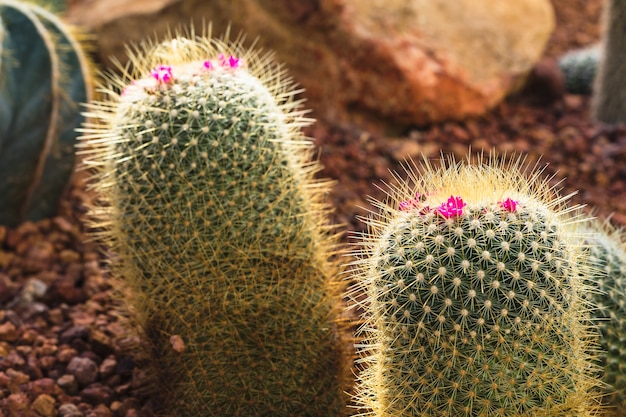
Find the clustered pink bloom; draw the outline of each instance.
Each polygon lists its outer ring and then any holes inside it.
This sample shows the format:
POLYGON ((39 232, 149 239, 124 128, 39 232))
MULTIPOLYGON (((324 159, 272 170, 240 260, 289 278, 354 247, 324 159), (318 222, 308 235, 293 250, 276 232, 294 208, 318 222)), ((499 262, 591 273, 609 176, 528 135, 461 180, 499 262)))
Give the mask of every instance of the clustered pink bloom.
POLYGON ((461 197, 457 197, 451 196, 447 201, 443 203, 435 210, 445 218, 450 218, 462 215, 463 209, 466 205, 463 201, 461 197))
MULTIPOLYGON (((240 68, 243 63, 242 59, 236 57, 232 55, 226 57, 223 53, 218 55, 217 59, 219 67, 224 68, 233 69, 240 68)), ((205 70, 212 70, 216 68, 216 64, 210 60, 206 60, 208 61, 204 61, 203 66, 205 70)))
POLYGON ((172 70, 171 66, 160 65, 154 69, 151 73, 152 77, 160 84, 167 84, 173 81, 173 77, 172 70))
POLYGON ((411 209, 420 207, 420 199, 419 201, 420 194, 416 192, 416 197, 408 200, 400 202, 399 207, 398 207, 400 211, 408 211, 411 209))
POLYGON ((519 203, 519 202, 514 200, 510 198, 508 198, 504 201, 499 202, 499 205, 507 211, 510 212, 515 212, 519 203))
POLYGON ((234 69, 239 67, 241 63, 241 59, 234 57, 236 56, 230 55, 227 59, 224 54, 220 54, 218 57, 219 61, 220 59, 220 64, 222 67, 226 67, 234 69))

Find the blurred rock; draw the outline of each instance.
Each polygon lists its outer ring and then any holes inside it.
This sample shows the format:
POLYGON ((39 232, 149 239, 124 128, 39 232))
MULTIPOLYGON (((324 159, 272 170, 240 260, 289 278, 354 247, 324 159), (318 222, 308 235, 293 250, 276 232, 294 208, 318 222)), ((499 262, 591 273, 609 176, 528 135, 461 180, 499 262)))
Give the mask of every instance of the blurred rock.
POLYGON ((79 384, 86 386, 94 382, 98 374, 98 367, 96 363, 90 359, 86 358, 78 357, 74 357, 69 363, 67 367, 67 372, 74 375, 79 384))
POLYGON ((85 26, 96 35, 98 55, 107 63, 112 57, 125 62, 125 42, 138 42, 155 33, 162 35, 168 31, 192 21, 200 33, 203 21, 212 21, 214 34, 219 35, 231 24, 234 35, 243 29, 250 40, 259 37, 259 46, 277 52, 277 61, 285 63, 294 79, 306 89, 307 106, 313 107, 315 116, 331 122, 347 122, 373 129, 388 128, 393 125, 422 125, 449 119, 459 119, 484 113, 520 84, 539 58, 554 27, 553 11, 550 0, 520 0, 513 2, 494 2, 490 0, 373 0, 358 2, 343 0, 277 0, 264 2, 257 0, 140 0, 75 0, 70 6, 67 16, 71 22, 85 26))
POLYGON ((78 384, 74 375, 70 374, 64 374, 57 380, 57 384, 67 393, 71 395, 75 395, 78 391, 78 384))
POLYGON ((37 416, 46 417, 56 417, 58 413, 57 409, 55 407, 55 399, 49 395, 45 394, 40 394, 34 401, 31 407, 37 416))
POLYGON ((76 405, 69 403, 67 404, 62 404, 58 409, 60 417, 82 417, 85 415, 79 409, 76 405))
POLYGON ((20 333, 14 324, 10 322, 6 322, 0 325, 0 341, 12 342, 18 339, 20 335, 20 333))

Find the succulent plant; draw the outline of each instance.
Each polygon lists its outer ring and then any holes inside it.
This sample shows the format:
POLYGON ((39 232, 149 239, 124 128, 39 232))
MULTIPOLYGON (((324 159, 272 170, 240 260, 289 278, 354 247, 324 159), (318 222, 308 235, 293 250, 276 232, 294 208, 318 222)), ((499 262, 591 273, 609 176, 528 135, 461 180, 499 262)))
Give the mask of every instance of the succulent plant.
POLYGON ((559 58, 558 63, 563 75, 564 85, 566 91, 573 94, 591 95, 595 78, 601 54, 601 49, 599 43, 582 49, 570 51, 559 58))
POLYGON ((380 417, 429 416, 592 416, 597 406, 594 376, 594 335, 588 320, 588 304, 581 295, 587 288, 581 274, 586 274, 587 264, 579 237, 575 236, 569 225, 577 218, 564 205, 565 198, 561 197, 540 178, 539 171, 525 175, 521 158, 505 164, 494 158, 460 165, 451 160, 438 169, 427 163, 421 167, 408 169, 411 178, 390 189, 387 200, 373 202, 381 210, 366 220, 371 229, 363 235, 362 248, 356 252, 357 284, 353 296, 364 311, 360 354, 363 367, 355 401, 363 407, 363 415, 380 417))
POLYGON ((602 379, 607 385, 607 389, 612 405, 619 407, 623 413, 626 409, 626 259, 625 238, 623 230, 617 228, 611 224, 609 219, 602 221, 595 218, 587 228, 587 242, 590 249, 590 260, 597 272, 589 282, 596 291, 590 291, 587 295, 598 308, 592 309, 592 316, 600 330, 601 336, 599 340, 602 349, 602 353, 599 358, 602 371, 602 379))
POLYGON ((0 194, 4 197, 0 206, 0 224, 13 226, 24 220, 37 220, 55 215, 60 198, 69 181, 75 165, 75 155, 76 129, 83 120, 78 105, 90 99, 92 79, 90 65, 76 34, 53 13, 38 5, 14 0, 0 0, 0 178, 0 194))
POLYGON ((118 271, 130 289, 132 306, 150 347, 165 414, 183 416, 341 416, 347 411, 345 390, 350 379, 350 353, 339 322, 341 289, 338 264, 330 259, 337 249, 336 229, 327 224, 324 197, 330 182, 313 178, 320 166, 312 160, 312 142, 301 134, 300 128, 308 122, 294 97, 298 92, 271 56, 244 49, 239 42, 180 35, 167 42, 131 50, 132 71, 111 79, 106 101, 90 105, 94 122, 85 125, 81 147, 88 165, 96 168, 94 187, 102 197, 103 207, 95 208, 96 226, 119 257, 118 271))
POLYGON ((591 102, 591 113, 593 118, 601 122, 613 124, 626 123, 626 88, 623 81, 626 76, 626 57, 624 53, 624 46, 626 42, 626 32, 623 27, 626 20, 626 3, 619 0, 609 0, 604 3, 603 30, 601 37, 601 59, 598 66, 597 75, 591 102))

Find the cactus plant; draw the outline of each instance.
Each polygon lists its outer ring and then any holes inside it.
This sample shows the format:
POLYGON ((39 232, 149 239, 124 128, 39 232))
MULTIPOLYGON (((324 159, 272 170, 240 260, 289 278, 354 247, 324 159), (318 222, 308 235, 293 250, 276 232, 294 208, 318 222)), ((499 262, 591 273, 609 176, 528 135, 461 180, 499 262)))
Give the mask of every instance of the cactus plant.
POLYGON ((570 51, 559 58, 558 63, 560 69, 563 75, 564 85, 566 91, 573 94, 590 95, 592 91, 597 69, 601 54, 601 50, 600 45, 593 45, 582 49, 570 51))
POLYGON ((407 169, 411 178, 391 188, 387 200, 373 202, 381 210, 367 219, 370 229, 364 234, 361 249, 355 252, 357 259, 356 288, 351 295, 366 294, 358 303, 364 311, 361 352, 363 367, 355 401, 364 408, 363 415, 380 417, 433 416, 592 416, 597 407, 594 376, 593 332, 588 320, 588 304, 580 294, 587 288, 580 275, 587 268, 583 249, 568 225, 578 218, 564 206, 565 197, 560 197, 540 177, 539 171, 525 175, 521 158, 504 163, 493 158, 460 165, 451 160, 438 169, 426 162, 421 168, 407 169))
POLYGON ((623 230, 617 228, 611 224, 609 219, 602 221, 595 218, 587 227, 587 240, 590 250, 590 260, 596 269, 597 273, 589 283, 597 290, 587 293, 597 308, 592 310, 592 316, 596 321, 601 333, 600 344, 603 352, 599 358, 602 371, 602 379, 607 385, 607 390, 611 404, 619 408, 622 414, 626 409, 626 343, 625 339, 626 329, 626 302, 624 298, 626 291, 626 251, 624 246, 626 241, 623 230))
POLYGON ((91 99, 91 70, 86 56, 76 34, 53 13, 38 5, 12 0, 0 0, 0 177, 4 179, 0 184, 0 194, 4 197, 0 206, 0 224, 13 226, 24 220, 37 220, 55 215, 60 198, 74 169, 76 129, 83 120, 77 105, 91 99))
POLYGON ((626 88, 623 81, 626 77, 626 57, 624 53, 624 46, 626 42, 626 27, 624 23, 626 19, 626 3, 620 0, 608 0, 604 4, 601 54, 602 58, 599 63, 591 105, 591 114, 596 120, 607 123, 626 123, 626 88))
POLYGON ((243 48, 241 42, 187 34, 177 36, 162 44, 129 49, 133 69, 110 80, 107 101, 90 105, 94 122, 85 125, 81 148, 88 166, 96 167, 94 186, 104 202, 95 225, 120 258, 117 269, 132 293, 132 306, 147 341, 157 376, 164 415, 186 416, 341 416, 347 408, 346 384, 350 381, 350 353, 341 331, 337 262, 329 260, 337 248, 336 232, 325 219, 328 209, 323 200, 330 182, 312 178, 320 166, 310 160, 313 145, 299 130, 308 122, 294 97, 297 91, 271 56, 243 48))

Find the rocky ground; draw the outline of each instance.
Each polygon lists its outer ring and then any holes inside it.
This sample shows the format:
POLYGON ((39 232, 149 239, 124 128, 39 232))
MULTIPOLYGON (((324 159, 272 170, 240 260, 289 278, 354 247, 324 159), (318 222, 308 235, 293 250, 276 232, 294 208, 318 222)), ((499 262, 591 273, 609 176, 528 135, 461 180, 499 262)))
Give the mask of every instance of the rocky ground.
MULTIPOLYGON (((128 417, 149 415, 151 404, 143 390, 147 378, 135 359, 127 348, 137 342, 119 320, 110 282, 101 251, 87 236, 83 221, 90 194, 84 188, 84 178, 78 175, 58 217, 36 223, 25 223, 14 229, 0 228, 0 416, 77 416, 128 417)), ((319 147, 324 170, 321 175, 338 181, 330 199, 336 207, 335 221, 344 224, 346 233, 362 230, 363 225, 356 216, 365 214, 368 208, 367 195, 379 199, 383 194, 372 184, 391 179, 390 171, 399 170, 405 158, 438 157, 442 151, 464 158, 470 148, 473 152, 494 148, 500 152, 525 154, 530 163, 540 160, 555 182, 562 180, 563 193, 579 190, 572 200, 594 209, 603 216, 613 213, 616 224, 626 225, 626 128, 598 125, 589 120, 589 99, 566 94, 551 101, 526 92, 503 103, 484 117, 459 123, 448 123, 411 130, 397 137, 380 137, 345 127, 329 126, 319 123, 307 129, 319 147)), ((601 0, 553 0, 557 14, 557 28, 546 51, 546 58, 557 56, 567 50, 594 42, 598 37, 601 0)))

